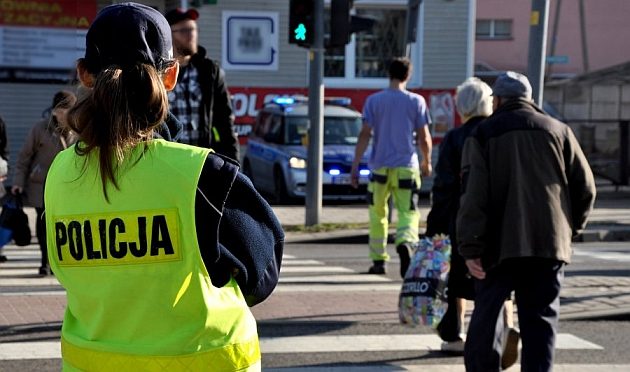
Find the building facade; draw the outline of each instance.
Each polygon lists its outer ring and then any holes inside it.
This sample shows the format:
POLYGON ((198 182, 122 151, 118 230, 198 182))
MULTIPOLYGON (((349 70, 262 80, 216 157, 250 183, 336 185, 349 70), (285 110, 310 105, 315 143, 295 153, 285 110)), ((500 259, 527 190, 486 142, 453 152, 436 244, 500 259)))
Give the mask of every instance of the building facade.
MULTIPOLYGON (((549 1, 546 76, 550 78, 565 78, 595 70, 599 70, 630 61, 630 49, 619 46, 618 40, 624 40, 630 36, 630 25, 627 21, 627 17, 630 12, 630 2, 625 0, 556 0, 549 1)), ((477 0, 475 60, 476 74, 480 76, 495 75, 497 71, 510 70, 527 72, 530 20, 532 1, 514 0, 477 0)))
MULTIPOLYGON (((50 104, 53 94, 60 89, 76 89, 73 80, 74 61, 84 53, 84 34, 98 10, 110 4, 124 1, 90 0, 8 0, 0 2, 0 35, 16 35, 8 45, 7 37, 0 38, 0 75, 0 115, 8 125, 9 146, 13 161, 31 126, 40 119, 50 104), (7 46, 16 55, 21 54, 21 60, 8 58, 7 46), (47 51, 34 56, 33 49, 47 51), (37 35, 27 39, 26 34, 37 35)), ((199 41, 207 50, 210 57, 219 61, 225 71, 227 84, 232 95, 238 130, 244 143, 259 109, 276 95, 307 94, 309 70, 309 50, 288 43, 288 24, 289 2, 285 0, 217 0, 212 4, 199 6, 199 41)), ((434 128, 437 139, 457 122, 452 97, 453 89, 473 72, 474 0, 424 0, 420 8, 416 40, 408 50, 415 69, 408 88, 425 95, 436 124, 434 128)), ((388 59, 405 54, 404 38, 407 0, 354 0, 354 13, 369 16, 379 20, 371 31, 354 35, 347 47, 326 52, 324 85, 326 96, 347 96, 353 99, 353 106, 360 110, 366 96, 388 85, 385 67, 388 59)), ((138 0, 161 11, 165 11, 187 4, 179 0, 138 0)), ((325 0, 326 9, 331 1, 325 0)))
MULTIPOLYGON (((600 177, 606 178, 617 184, 628 185, 630 166, 628 125, 630 118, 630 49, 620 46, 630 35, 630 25, 627 21, 627 16, 630 12, 630 2, 625 0, 555 0, 549 2, 547 44, 546 84, 544 93, 545 109, 551 108, 573 129, 595 173, 600 177)), ((527 71, 531 9, 533 1, 507 0, 477 0, 475 60, 475 74, 490 81, 499 73, 505 70, 527 71)))

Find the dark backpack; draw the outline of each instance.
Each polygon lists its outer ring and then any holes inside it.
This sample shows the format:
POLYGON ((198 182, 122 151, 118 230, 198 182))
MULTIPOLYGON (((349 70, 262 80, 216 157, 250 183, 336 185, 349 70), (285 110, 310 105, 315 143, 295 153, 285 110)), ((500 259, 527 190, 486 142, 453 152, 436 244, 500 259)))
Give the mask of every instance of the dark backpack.
POLYGON ((0 226, 11 230, 13 239, 16 245, 21 246, 25 246, 31 244, 31 232, 27 215, 23 210, 23 204, 21 196, 9 193, 3 198, 2 211, 0 214, 0 226))

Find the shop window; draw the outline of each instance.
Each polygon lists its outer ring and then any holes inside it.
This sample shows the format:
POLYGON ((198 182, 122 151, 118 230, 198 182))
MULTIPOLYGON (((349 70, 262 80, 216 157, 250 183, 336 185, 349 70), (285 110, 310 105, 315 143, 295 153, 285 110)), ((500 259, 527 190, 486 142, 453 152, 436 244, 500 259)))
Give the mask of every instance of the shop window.
MULTIPOLYGON (((361 32, 354 35, 348 47, 337 48, 326 51, 324 63, 324 77, 329 78, 387 78, 386 64, 391 58, 404 55, 404 39, 406 12, 404 8, 392 9, 369 7, 371 8, 356 8, 356 15, 376 18, 379 22, 370 30, 361 32), (351 66, 346 66, 346 63, 351 63, 351 66)), ((328 27, 329 22, 325 20, 326 34, 330 33, 328 27)))
POLYGON ((512 20, 476 20, 476 39, 481 40, 503 40, 512 38, 512 20))
POLYGON ((406 15, 405 11, 401 10, 369 9, 363 10, 359 9, 356 14, 375 17, 379 21, 372 30, 360 33, 356 35, 355 51, 355 77, 387 77, 386 63, 393 57, 404 55, 403 43, 405 27, 406 15))

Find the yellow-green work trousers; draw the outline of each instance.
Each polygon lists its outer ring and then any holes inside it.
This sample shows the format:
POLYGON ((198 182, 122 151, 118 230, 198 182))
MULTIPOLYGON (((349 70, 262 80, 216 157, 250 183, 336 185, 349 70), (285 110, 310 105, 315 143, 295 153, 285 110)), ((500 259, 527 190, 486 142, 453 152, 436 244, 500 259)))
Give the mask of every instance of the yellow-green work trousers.
POLYGON ((368 185, 369 221, 369 240, 370 258, 374 261, 382 260, 387 262, 390 257, 387 252, 388 220, 389 207, 388 203, 390 196, 393 196, 394 205, 397 211, 397 222, 395 244, 419 242, 418 229, 420 214, 417 207, 418 195, 421 183, 419 169, 415 168, 403 167, 390 168, 384 167, 372 171, 371 179, 368 185))

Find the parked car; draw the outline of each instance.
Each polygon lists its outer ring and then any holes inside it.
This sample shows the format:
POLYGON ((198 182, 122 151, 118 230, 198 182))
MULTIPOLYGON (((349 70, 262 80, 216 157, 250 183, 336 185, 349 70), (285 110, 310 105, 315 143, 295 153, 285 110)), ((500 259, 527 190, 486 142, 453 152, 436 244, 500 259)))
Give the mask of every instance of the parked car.
MULTIPOLYGON (((307 171, 307 137, 309 121, 307 97, 298 98, 279 97, 264 106, 258 114, 255 126, 249 138, 241 169, 250 178, 257 189, 265 195, 270 195, 273 202, 283 202, 293 198, 303 198, 306 193, 307 171)), ((323 114, 324 118, 323 133, 323 167, 322 172, 323 200, 359 200, 365 198, 370 173, 367 166, 369 148, 362 160, 360 166, 359 188, 355 189, 350 184, 350 173, 356 145, 362 125, 361 113, 350 107, 350 100, 346 98, 325 99, 323 114)))

